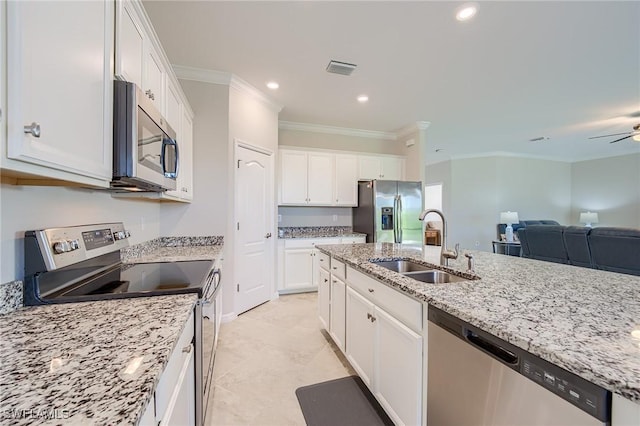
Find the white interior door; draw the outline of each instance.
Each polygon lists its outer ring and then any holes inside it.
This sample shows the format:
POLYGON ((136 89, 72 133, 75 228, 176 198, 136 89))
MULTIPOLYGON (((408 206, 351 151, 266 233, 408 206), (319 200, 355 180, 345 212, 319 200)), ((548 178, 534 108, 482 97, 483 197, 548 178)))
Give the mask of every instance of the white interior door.
POLYGON ((270 299, 273 271, 272 216, 273 212, 273 168, 271 155, 238 145, 236 151, 236 194, 237 206, 236 217, 237 221, 235 259, 236 291, 235 307, 238 314, 246 311, 270 299))

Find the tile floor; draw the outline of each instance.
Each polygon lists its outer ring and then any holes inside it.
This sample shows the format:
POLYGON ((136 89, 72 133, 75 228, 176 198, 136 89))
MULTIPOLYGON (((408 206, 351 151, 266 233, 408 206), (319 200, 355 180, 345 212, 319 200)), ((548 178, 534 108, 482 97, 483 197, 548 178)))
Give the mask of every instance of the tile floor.
POLYGON ((317 293, 305 293, 284 296, 260 306, 239 316, 236 320, 221 325, 219 340, 214 371, 214 391, 208 407, 207 421, 210 426, 243 425, 259 426, 304 425, 304 419, 294 392, 299 387, 355 374, 342 354, 325 332, 320 330, 317 314, 317 293))

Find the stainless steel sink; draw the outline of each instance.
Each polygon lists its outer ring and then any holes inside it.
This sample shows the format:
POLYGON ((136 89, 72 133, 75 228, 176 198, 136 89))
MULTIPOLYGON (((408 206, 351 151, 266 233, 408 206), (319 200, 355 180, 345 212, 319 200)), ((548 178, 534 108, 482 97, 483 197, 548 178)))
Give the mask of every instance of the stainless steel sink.
POLYGON ((390 270, 404 274, 404 273, 420 271, 426 271, 434 268, 414 262, 405 260, 398 260, 396 261, 389 261, 373 262, 376 264, 390 270))
POLYGON ((399 260, 395 261, 389 261, 371 262, 385 268, 422 282, 427 283, 452 283, 469 280, 467 278, 461 277, 444 271, 433 269, 433 267, 406 260, 399 260))
POLYGON ((437 270, 430 270, 426 271, 422 271, 402 274, 408 277, 415 279, 415 280, 427 283, 451 283, 465 281, 468 279, 443 271, 437 270))

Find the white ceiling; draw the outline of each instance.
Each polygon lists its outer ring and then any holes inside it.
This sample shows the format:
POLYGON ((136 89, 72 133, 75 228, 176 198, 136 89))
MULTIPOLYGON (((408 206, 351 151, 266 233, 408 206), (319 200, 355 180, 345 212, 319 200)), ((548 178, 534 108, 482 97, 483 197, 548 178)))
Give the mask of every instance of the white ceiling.
POLYGON ((589 136, 630 131, 633 124, 640 123, 640 2, 541 2, 479 2, 479 12, 471 22, 456 22, 453 12, 462 2, 412 2, 390 1, 366 2, 277 2, 147 1, 143 2, 172 64, 231 72, 263 91, 284 107, 279 120, 389 132, 398 130, 417 121, 429 121, 428 136, 431 163, 453 156, 474 155, 490 152, 510 152, 572 161, 640 151, 640 144, 629 139, 612 145, 609 138, 587 140, 589 136), (351 77, 326 73, 325 68, 331 58, 359 65, 351 77), (281 83, 277 92, 266 89, 265 82, 272 79, 281 83), (366 104, 358 104, 356 96, 365 92, 371 100, 366 104), (551 138, 542 142, 526 142, 539 135, 551 138))

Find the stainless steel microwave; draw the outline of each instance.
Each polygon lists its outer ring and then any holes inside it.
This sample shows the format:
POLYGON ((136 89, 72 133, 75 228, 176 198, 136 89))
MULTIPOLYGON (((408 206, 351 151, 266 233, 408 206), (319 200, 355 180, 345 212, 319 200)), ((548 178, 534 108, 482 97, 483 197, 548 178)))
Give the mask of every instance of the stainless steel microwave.
POLYGON ((178 162, 179 154, 175 131, 170 126, 153 104, 134 83, 122 81, 114 81, 114 115, 113 120, 114 140, 112 189, 131 191, 144 191, 159 192, 176 189, 176 180, 178 173, 178 162))

